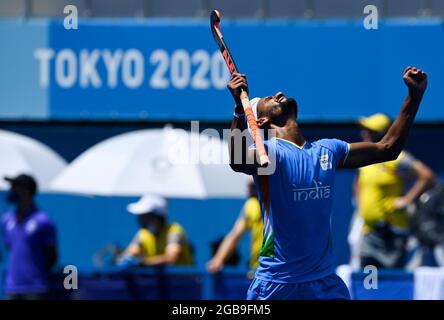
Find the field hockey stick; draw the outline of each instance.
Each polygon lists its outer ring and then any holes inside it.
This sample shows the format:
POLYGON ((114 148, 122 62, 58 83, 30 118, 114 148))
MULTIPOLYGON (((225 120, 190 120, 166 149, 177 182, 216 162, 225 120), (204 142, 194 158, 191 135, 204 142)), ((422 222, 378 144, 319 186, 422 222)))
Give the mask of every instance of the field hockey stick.
MULTIPOLYGON (((264 146, 263 140, 258 128, 257 122, 247 93, 246 91, 242 90, 240 96, 242 104, 251 132, 259 157, 259 165, 264 166, 270 162, 264 146)), ((211 14, 210 21, 211 30, 214 38, 220 50, 229 70, 231 74, 238 73, 237 67, 225 41, 220 30, 220 14, 217 10, 213 10, 211 14)))

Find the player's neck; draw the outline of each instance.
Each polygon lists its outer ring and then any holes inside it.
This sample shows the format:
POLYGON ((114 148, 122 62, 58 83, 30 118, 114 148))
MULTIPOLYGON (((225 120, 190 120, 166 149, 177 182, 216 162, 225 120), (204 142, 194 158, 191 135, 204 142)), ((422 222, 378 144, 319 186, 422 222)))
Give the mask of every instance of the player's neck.
POLYGON ((299 146, 303 146, 305 142, 305 140, 295 119, 289 119, 285 125, 286 126, 282 127, 272 128, 276 130, 276 137, 279 138, 287 140, 299 146))
POLYGON ((32 209, 34 206, 34 205, 33 201, 23 201, 17 206, 16 213, 19 220, 23 219, 32 209))

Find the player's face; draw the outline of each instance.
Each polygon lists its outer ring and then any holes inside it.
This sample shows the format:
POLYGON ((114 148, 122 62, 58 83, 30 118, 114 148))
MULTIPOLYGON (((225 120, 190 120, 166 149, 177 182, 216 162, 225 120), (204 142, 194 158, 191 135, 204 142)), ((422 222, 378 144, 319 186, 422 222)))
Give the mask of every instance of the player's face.
POLYGON ((156 234, 160 231, 163 225, 165 220, 161 217, 156 214, 150 213, 145 213, 147 214, 140 215, 139 218, 139 224, 141 228, 143 228, 147 229, 153 233, 156 234))
POLYGON ((247 187, 248 195, 251 197, 257 197, 257 193, 255 184, 253 180, 251 179, 248 183, 247 187))
POLYGON ((295 98, 289 98, 282 92, 278 92, 272 96, 268 96, 261 99, 258 104, 258 117, 265 116, 270 119, 271 123, 278 124, 286 121, 290 117, 297 117, 297 104, 295 98))
POLYGON ((364 129, 361 130, 360 135, 363 141, 368 142, 376 142, 380 140, 381 138, 381 134, 378 134, 378 133, 364 128, 364 129))
POLYGON ((152 224, 152 219, 150 215, 148 214, 145 214, 138 216, 138 221, 141 228, 148 228, 149 225, 152 224))
POLYGON ((31 192, 24 186, 17 184, 12 184, 12 185, 7 195, 7 201, 11 203, 18 204, 19 204, 23 201, 29 201, 33 197, 31 192))
POLYGON ((260 102, 259 103, 262 101, 264 107, 271 108, 276 108, 280 106, 280 104, 285 102, 288 100, 286 96, 283 92, 277 92, 275 95, 269 96, 262 98, 260 102))

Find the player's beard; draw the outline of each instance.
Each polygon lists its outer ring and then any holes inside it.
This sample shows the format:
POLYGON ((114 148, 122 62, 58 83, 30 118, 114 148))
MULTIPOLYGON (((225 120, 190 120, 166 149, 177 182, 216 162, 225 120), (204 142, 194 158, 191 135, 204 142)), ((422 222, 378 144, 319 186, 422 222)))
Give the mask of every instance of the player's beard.
POLYGON ((297 117, 298 110, 298 106, 296 100, 293 98, 287 98, 287 99, 280 103, 282 110, 284 114, 289 116, 294 114, 295 118, 297 117))

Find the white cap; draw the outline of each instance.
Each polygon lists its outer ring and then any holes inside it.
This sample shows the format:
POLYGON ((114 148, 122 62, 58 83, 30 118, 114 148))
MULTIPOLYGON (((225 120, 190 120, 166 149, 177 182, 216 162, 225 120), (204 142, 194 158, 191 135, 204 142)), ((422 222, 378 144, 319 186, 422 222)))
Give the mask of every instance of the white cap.
POLYGON ((253 112, 255 116, 255 117, 257 121, 257 107, 258 103, 261 98, 257 97, 256 97, 250 100, 251 107, 252 105, 253 112))
MULTIPOLYGON (((256 119, 257 122, 257 107, 258 103, 261 98, 257 97, 256 97, 252 99, 251 98, 250 102, 254 115, 256 119)), ((248 125, 248 128, 250 132, 251 135, 251 130, 248 125)))
POLYGON ((140 198, 137 202, 131 203, 127 206, 127 210, 131 213, 135 215, 140 215, 150 213, 154 213, 164 217, 168 216, 167 215, 167 201, 163 197, 156 195, 150 194, 146 194, 140 198))

